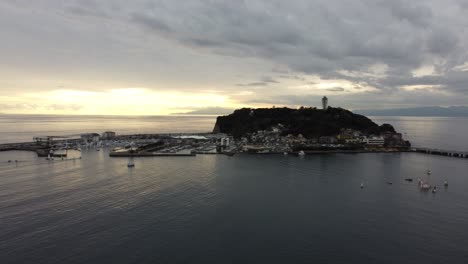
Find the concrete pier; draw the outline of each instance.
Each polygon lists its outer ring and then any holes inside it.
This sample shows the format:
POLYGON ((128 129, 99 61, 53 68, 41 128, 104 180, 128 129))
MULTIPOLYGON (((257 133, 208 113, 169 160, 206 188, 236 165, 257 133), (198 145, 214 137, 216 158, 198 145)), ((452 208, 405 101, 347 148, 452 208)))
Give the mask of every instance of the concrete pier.
POLYGON ((437 155, 450 157, 459 158, 468 158, 468 152, 463 151, 445 150, 440 149, 424 148, 414 148, 414 151, 420 153, 428 154, 433 155, 437 155))

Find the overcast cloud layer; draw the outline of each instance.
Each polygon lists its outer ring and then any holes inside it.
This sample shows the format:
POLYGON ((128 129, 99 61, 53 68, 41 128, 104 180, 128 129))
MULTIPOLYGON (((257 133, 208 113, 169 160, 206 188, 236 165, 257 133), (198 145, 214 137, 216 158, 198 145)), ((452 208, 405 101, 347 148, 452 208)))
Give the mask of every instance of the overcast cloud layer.
POLYGON ((327 94, 332 105, 354 109, 408 107, 431 105, 468 105, 468 2, 461 0, 438 0, 416 1, 384 0, 224 1, 96 1, 89 0, 71 1, 13 1, 3 0, 0 4, 0 59, 0 112, 12 112, 130 114, 162 114, 193 110, 206 107, 225 107, 285 105, 289 106, 312 105, 318 106, 321 97, 327 94))

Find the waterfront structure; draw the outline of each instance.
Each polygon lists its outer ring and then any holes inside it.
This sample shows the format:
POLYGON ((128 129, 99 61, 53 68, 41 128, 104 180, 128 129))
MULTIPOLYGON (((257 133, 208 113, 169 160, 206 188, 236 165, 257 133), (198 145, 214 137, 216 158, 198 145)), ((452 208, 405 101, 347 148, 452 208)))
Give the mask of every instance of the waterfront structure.
POLYGON ((224 137, 226 138, 221 138, 221 146, 227 147, 230 146, 230 138, 228 137, 224 137))
POLYGON ((323 110, 326 110, 328 107, 328 99, 325 95, 322 99, 322 104, 323 110))
POLYGON ((86 133, 88 134, 83 134, 81 135, 81 139, 83 142, 84 143, 96 143, 100 141, 100 135, 96 133, 86 133))
POLYGON ((365 140, 365 143, 370 146, 383 146, 385 142, 385 139, 382 137, 370 137, 365 140))
POLYGON ((336 137, 332 136, 320 136, 318 142, 321 144, 335 144, 339 141, 338 140, 336 137))
POLYGON ((116 137, 116 132, 108 131, 104 132, 102 135, 102 139, 108 139, 106 140, 112 139, 116 137))

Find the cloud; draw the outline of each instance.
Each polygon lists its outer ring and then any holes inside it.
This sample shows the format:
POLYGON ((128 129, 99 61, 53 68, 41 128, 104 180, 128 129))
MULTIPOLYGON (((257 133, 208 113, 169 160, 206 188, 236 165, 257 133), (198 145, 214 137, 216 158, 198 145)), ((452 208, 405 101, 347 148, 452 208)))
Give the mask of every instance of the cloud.
POLYGON ((341 92, 345 91, 345 89, 341 87, 332 87, 334 88, 330 88, 326 89, 326 91, 335 92, 341 92))
POLYGON ((235 85, 240 86, 255 87, 260 86, 266 86, 270 84, 267 82, 251 82, 253 83, 237 84, 235 85))
POLYGON ((204 107, 202 108, 201 108, 185 112, 177 113, 174 114, 181 115, 226 115, 231 113, 235 110, 231 108, 217 107, 204 107))
POLYGON ((329 91, 342 106, 364 108, 370 104, 415 106, 427 103, 437 105, 452 100, 466 105, 468 52, 468 21, 466 0, 448 0, 407 1, 401 0, 359 0, 351 1, 331 0, 209 1, 189 0, 184 2, 167 0, 103 1, 68 1, 60 5, 51 1, 3 1, 0 5, 0 28, 4 36, 0 49, 0 77, 6 84, 0 88, 0 95, 10 95, 7 90, 49 91, 60 84, 70 88, 100 92, 121 87, 146 87, 155 94, 169 90, 175 94, 195 94, 214 89, 237 105, 258 104, 305 104, 329 91), (247 89, 242 96, 238 95, 239 86, 247 89), (252 93, 258 91, 268 87, 268 94, 252 93), (429 86, 435 89, 418 89, 429 86), (408 99, 417 94, 420 98, 408 99))

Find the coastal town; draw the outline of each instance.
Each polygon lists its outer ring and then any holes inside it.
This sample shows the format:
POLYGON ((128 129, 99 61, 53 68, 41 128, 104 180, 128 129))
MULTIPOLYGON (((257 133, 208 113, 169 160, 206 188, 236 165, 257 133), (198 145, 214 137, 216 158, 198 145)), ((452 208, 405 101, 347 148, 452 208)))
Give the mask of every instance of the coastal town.
POLYGON ((389 124, 383 124, 379 126, 366 117, 354 114, 349 111, 339 108, 332 108, 328 106, 328 97, 323 97, 322 102, 322 109, 310 108, 300 108, 296 110, 287 108, 251 109, 243 109, 237 110, 231 115, 218 117, 217 121, 212 132, 200 133, 135 134, 125 135, 120 135, 113 131, 57 136, 40 136, 34 137, 32 142, 4 144, 0 145, 0 151, 15 150, 27 150, 36 152, 38 156, 50 159, 55 157, 66 158, 69 150, 93 149, 97 151, 106 150, 110 157, 123 157, 194 156, 198 154, 219 154, 232 156, 238 153, 259 154, 278 154, 303 156, 309 154, 332 153, 416 152, 457 157, 468 158, 468 153, 420 148, 416 148, 389 124), (312 125, 295 128, 294 118, 299 118, 302 123, 312 125), (285 118, 281 119, 282 113, 285 118), (311 126, 314 130, 309 130, 311 126))
POLYGON ((300 107, 296 110, 287 108, 279 109, 274 108, 266 109, 241 109, 228 116, 218 117, 212 133, 184 134, 146 134, 120 135, 112 131, 106 131, 102 133, 88 133, 64 136, 38 136, 33 138, 33 142, 1 145, 0 150, 33 150, 41 157, 64 157, 67 149, 95 149, 99 151, 104 148, 108 148, 110 157, 182 156, 194 156, 198 154, 218 154, 233 155, 237 153, 266 154, 284 154, 303 155, 315 153, 334 153, 391 152, 411 151, 411 143, 403 138, 402 134, 395 131, 391 125, 385 124, 379 126, 366 117, 354 114, 341 108, 332 108, 328 106, 328 97, 322 97, 322 109, 300 107), (293 123, 293 118, 299 118, 301 122, 293 123), (227 117, 233 119, 225 121, 227 117), (301 126, 296 129, 297 123, 301 126), (235 119, 240 118, 240 123, 235 119))

